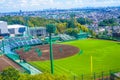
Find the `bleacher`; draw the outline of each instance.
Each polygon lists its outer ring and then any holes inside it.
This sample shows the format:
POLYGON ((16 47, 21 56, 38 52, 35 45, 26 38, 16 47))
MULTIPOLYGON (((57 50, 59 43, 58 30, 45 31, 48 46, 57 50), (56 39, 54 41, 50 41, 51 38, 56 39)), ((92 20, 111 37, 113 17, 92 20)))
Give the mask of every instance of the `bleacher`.
POLYGON ((15 38, 10 38, 4 39, 3 43, 4 41, 4 49, 3 47, 2 39, 0 42, 0 48, 2 52, 4 50, 4 54, 10 59, 18 64, 29 73, 33 75, 34 74, 36 74, 43 73, 37 69, 29 64, 30 63, 22 62, 21 63, 20 58, 18 54, 11 50, 13 50, 13 49, 25 46, 29 45, 33 45, 42 44, 42 41, 40 39, 36 38, 33 39, 28 37, 13 37, 15 38))
MULTIPOLYGON (((30 38, 32 39, 25 37, 23 37, 19 38, 21 37, 17 38, 16 37, 14 38, 10 38, 4 41, 4 45, 8 44, 7 45, 9 44, 11 49, 14 49, 15 48, 24 46, 29 45, 33 45, 42 44, 42 41, 41 40, 37 38, 34 39, 30 38)), ((2 46, 1 44, 0 46, 2 46)), ((0 43, 1 43, 1 42, 0 41, 0 43)))
POLYGON ((72 36, 65 34, 59 34, 60 39, 63 41, 67 41, 77 39, 73 36, 72 36))
POLYGON ((14 37, 5 39, 4 40, 3 42, 5 43, 3 44, 1 39, 0 44, 0 49, 2 52, 4 48, 4 50, 6 53, 4 54, 6 54, 12 50, 16 48, 23 47, 24 46, 35 45, 42 44, 42 41, 40 39, 36 38, 33 39, 28 37, 15 37, 13 38, 14 37), (3 46, 4 46, 5 47, 3 47, 3 46))

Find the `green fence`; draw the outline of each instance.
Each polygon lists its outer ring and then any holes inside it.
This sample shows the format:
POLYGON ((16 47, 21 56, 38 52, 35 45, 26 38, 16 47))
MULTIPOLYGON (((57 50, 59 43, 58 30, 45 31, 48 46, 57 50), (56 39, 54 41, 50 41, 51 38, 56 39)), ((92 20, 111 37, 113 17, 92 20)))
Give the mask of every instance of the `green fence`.
MULTIPOLYGON (((54 42, 60 39, 60 37, 52 37, 52 41, 54 42)), ((46 39, 45 37, 45 42, 48 43, 49 43, 49 37, 47 37, 46 39)))
POLYGON ((81 32, 78 34, 74 36, 78 39, 88 38, 89 36, 89 34, 85 32, 81 32))
POLYGON ((115 69, 107 71, 104 71, 96 73, 95 72, 91 74, 85 74, 77 75, 73 75, 68 77, 68 80, 120 80, 120 78, 119 78, 115 76, 114 77, 114 73, 116 73, 120 72, 120 67, 119 69, 115 69))
POLYGON ((98 39, 102 39, 109 40, 120 41, 120 37, 115 37, 103 35, 101 36, 97 36, 98 39))

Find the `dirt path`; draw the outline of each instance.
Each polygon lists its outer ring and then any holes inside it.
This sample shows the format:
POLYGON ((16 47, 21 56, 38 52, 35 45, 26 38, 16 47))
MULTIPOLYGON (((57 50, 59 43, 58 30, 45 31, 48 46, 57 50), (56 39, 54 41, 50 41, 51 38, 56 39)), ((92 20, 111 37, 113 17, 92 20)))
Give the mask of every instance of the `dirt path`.
POLYGON ((21 68, 21 67, 11 60, 5 56, 0 56, 0 71, 1 71, 6 68, 8 67, 12 67, 17 69, 20 70, 21 68))

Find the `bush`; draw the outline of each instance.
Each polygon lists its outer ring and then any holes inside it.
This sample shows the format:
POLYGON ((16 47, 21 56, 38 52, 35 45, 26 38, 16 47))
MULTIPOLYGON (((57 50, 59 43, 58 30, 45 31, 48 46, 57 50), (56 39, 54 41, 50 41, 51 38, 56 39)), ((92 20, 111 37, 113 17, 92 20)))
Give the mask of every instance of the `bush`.
POLYGON ((54 80, 69 80, 67 76, 65 75, 60 75, 62 76, 58 75, 60 76, 56 75, 54 80))
POLYGON ((33 75, 21 74, 19 79, 17 80, 68 80, 67 77, 68 76, 63 75, 59 76, 61 75, 53 75, 49 73, 42 73, 44 74, 33 75))
POLYGON ((18 80, 31 80, 30 77, 32 75, 26 74, 20 74, 20 76, 18 80))
POLYGON ((2 80, 18 80, 19 76, 20 77, 19 73, 20 72, 15 69, 11 67, 7 68, 6 69, 2 71, 1 76, 2 80))
POLYGON ((68 80, 68 79, 66 75, 53 75, 49 73, 45 73, 34 75, 25 74, 21 74, 15 69, 10 67, 8 68, 7 68, 4 70, 3 71, 2 73, 1 71, 0 80, 68 80))
POLYGON ((2 76, 0 74, 0 80, 2 80, 2 76))

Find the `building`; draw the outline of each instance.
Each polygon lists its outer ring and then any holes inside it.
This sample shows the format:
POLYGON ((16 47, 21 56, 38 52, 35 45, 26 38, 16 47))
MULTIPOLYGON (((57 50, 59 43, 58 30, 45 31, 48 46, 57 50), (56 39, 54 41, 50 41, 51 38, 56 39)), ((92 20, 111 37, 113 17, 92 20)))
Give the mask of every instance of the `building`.
POLYGON ((34 36, 47 36, 48 35, 46 31, 46 28, 44 27, 33 27, 29 28, 26 26, 17 24, 11 25, 7 25, 7 22, 1 21, 0 22, 0 36, 4 37, 5 36, 12 36, 10 37, 21 36, 25 35, 34 36))
POLYGON ((9 34, 10 34, 10 36, 14 37, 15 36, 19 36, 24 34, 26 30, 26 26, 16 24, 14 25, 9 25, 7 26, 9 34))
POLYGON ((0 21, 0 36, 9 36, 9 34, 7 26, 7 22, 4 21, 0 21))
POLYGON ((30 35, 35 36, 46 36, 47 35, 46 28, 44 27, 34 27, 33 29, 33 27, 29 29, 30 35))

